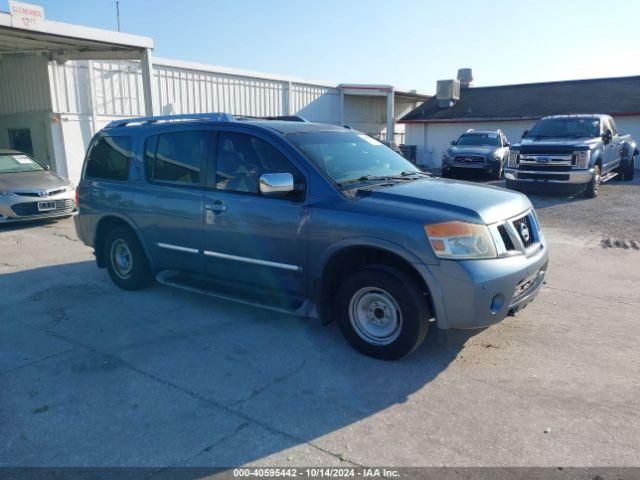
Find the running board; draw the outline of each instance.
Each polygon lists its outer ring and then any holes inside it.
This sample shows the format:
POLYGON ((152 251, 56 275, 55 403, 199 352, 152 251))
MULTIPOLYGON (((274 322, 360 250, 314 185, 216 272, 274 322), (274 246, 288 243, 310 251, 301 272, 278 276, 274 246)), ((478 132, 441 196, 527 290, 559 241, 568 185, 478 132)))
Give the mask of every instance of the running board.
POLYGON ((609 172, 609 173, 605 175, 600 177, 600 183, 604 183, 612 179, 618 175, 618 172, 609 172))
POLYGON ((293 315, 299 317, 312 318, 316 319, 318 316, 314 303, 308 300, 304 300, 300 302, 288 301, 282 302, 290 305, 275 305, 262 301, 228 293, 223 293, 213 288, 213 282, 208 282, 201 277, 171 270, 166 270, 159 272, 156 276, 156 281, 163 285, 205 295, 214 298, 286 314, 293 315))

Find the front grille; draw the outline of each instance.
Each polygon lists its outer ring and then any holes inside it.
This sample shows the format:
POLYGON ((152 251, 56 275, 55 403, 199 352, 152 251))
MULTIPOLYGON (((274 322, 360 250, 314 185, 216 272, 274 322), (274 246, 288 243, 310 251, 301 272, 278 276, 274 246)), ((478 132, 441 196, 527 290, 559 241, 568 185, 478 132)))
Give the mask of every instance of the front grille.
POLYGON ((504 225, 500 225, 499 227, 498 225, 498 231, 504 243, 506 250, 509 251, 515 250, 515 247, 512 240, 507 231, 505 226, 504 225))
POLYGON ((563 165, 537 165, 531 164, 533 165, 522 165, 519 167, 521 170, 534 171, 563 172, 570 172, 572 168, 571 166, 563 165))
POLYGON ((485 160, 486 161, 484 156, 472 155, 463 155, 459 156, 455 156, 454 158, 454 162, 457 163, 485 163, 485 160))
POLYGON ((51 190, 47 191, 43 189, 44 195, 40 195, 40 191, 35 191, 31 190, 27 191, 13 191, 14 194, 18 196, 35 197, 45 197, 57 195, 65 192, 67 188, 60 188, 62 189, 51 190))
POLYGON ((545 173, 543 174, 521 172, 517 174, 517 179, 528 180, 549 180, 568 181, 571 175, 567 174, 551 174, 545 173))
POLYGON ((513 221, 512 223, 515 230, 523 243, 524 247, 527 248, 534 243, 534 232, 533 225, 530 218, 530 214, 527 215, 518 219, 513 221))
POLYGON ((71 213, 75 207, 75 203, 73 199, 63 199, 59 200, 55 200, 55 208, 47 211, 38 211, 38 202, 30 202, 14 204, 11 208, 16 215, 22 217, 67 213, 71 213))

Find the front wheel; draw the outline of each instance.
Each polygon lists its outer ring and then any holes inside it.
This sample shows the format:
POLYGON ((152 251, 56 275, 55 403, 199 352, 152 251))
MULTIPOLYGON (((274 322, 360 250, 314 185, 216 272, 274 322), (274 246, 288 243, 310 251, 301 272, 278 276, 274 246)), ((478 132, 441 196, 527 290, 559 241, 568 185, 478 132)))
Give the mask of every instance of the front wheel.
POLYGON ((594 173, 591 180, 586 184, 585 195, 588 198, 593 198, 597 197, 598 193, 600 178, 600 168, 598 164, 594 168, 594 173))
POLYGON ((338 291, 336 318, 343 334, 352 347, 367 356, 385 360, 395 360, 410 354, 423 342, 427 334, 430 315, 428 303, 419 285, 408 275, 394 268, 375 266, 357 271, 349 276, 338 291))

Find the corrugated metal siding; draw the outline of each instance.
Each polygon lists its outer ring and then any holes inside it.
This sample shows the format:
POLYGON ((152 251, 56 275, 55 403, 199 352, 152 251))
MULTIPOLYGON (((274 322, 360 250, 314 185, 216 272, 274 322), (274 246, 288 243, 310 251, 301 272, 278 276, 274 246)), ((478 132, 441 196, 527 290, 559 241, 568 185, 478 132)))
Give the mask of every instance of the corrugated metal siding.
POLYGON ((337 88, 332 88, 299 83, 292 83, 290 93, 290 112, 294 115, 299 115, 311 121, 326 123, 340 124, 340 96, 337 88))
POLYGON ((95 94, 96 110, 99 115, 125 115, 138 116, 144 114, 144 99, 142 87, 142 79, 140 63, 133 61, 94 61, 92 66, 95 94))
POLYGON ((51 86, 52 106, 55 113, 77 113, 89 111, 90 99, 88 69, 87 62, 82 62, 70 61, 62 65, 52 62, 49 63, 49 81, 51 86))
POLYGON ((47 60, 41 56, 17 56, 9 55, 3 57, 0 63, 0 114, 8 114, 34 112, 51 109, 49 97, 49 89, 47 85, 47 60))
POLYGON ((222 111, 238 115, 258 116, 273 115, 281 115, 283 111, 287 84, 282 82, 203 71, 186 69, 156 64, 154 68, 154 75, 156 82, 156 93, 160 110, 164 114, 196 113, 216 111, 222 111))

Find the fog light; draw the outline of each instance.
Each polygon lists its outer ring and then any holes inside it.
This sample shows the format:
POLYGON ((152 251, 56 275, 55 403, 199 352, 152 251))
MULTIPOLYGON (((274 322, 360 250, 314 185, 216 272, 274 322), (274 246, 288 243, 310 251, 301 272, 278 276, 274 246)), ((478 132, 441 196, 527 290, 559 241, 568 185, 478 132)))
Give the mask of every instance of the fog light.
POLYGON ((493 298, 490 307, 490 312, 493 314, 497 314, 502 308, 503 307, 505 302, 505 298, 503 294, 496 294, 493 298))
POLYGON ((514 180, 516 179, 515 174, 511 173, 509 173, 505 172, 505 178, 509 180, 514 180))

